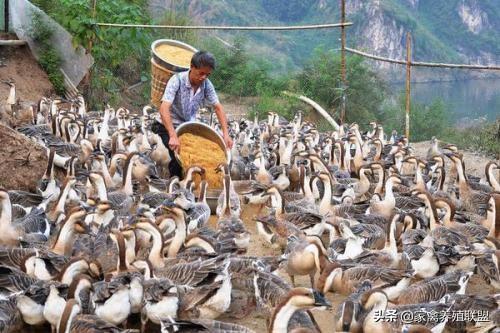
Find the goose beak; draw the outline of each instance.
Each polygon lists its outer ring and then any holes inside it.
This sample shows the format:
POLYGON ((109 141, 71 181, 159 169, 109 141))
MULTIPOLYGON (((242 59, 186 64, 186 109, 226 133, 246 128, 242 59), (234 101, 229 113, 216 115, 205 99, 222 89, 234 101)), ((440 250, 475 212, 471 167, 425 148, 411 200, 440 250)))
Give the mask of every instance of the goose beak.
POLYGON ((314 290, 313 292, 314 300, 314 306, 317 307, 322 307, 331 308, 331 303, 327 300, 323 294, 318 291, 314 290))
POLYGON ((87 213, 92 212, 95 210, 95 207, 83 202, 80 205, 80 207, 86 211, 87 213))

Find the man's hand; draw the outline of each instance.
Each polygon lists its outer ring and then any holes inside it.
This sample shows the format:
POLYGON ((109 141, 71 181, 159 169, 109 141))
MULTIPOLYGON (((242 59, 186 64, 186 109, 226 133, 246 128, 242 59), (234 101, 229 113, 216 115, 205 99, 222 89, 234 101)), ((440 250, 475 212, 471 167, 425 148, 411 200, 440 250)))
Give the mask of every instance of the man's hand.
POLYGON ((179 139, 176 134, 174 134, 170 136, 169 143, 169 148, 174 151, 174 152, 179 153, 180 143, 179 139))
POLYGON ((227 148, 230 149, 233 147, 233 141, 232 139, 228 133, 225 133, 223 136, 224 141, 227 148))

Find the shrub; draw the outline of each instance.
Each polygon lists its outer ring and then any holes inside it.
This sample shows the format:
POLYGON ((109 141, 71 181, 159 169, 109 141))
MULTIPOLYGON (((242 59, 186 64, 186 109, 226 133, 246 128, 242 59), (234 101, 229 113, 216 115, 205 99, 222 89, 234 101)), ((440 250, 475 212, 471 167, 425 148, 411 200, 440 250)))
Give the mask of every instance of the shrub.
POLYGON ((52 47, 52 42, 53 30, 43 19, 42 15, 38 12, 31 12, 32 26, 28 32, 30 36, 37 44, 39 48, 39 53, 38 51, 39 58, 38 60, 41 66, 47 74, 49 79, 53 86, 57 94, 61 95, 65 93, 64 79, 62 74, 60 71, 62 60, 56 49, 52 47))
MULTIPOLYGON (((449 112, 448 108, 442 99, 435 99, 430 105, 426 105, 417 103, 411 103, 410 112, 410 140, 414 142, 419 141, 428 140, 433 136, 442 137, 444 132, 448 127, 448 120, 447 115, 449 112)), ((380 114, 379 118, 384 126, 385 130, 389 133, 394 129, 399 133, 404 134, 405 128, 405 118, 406 116, 404 95, 401 95, 397 102, 387 103, 380 114)))

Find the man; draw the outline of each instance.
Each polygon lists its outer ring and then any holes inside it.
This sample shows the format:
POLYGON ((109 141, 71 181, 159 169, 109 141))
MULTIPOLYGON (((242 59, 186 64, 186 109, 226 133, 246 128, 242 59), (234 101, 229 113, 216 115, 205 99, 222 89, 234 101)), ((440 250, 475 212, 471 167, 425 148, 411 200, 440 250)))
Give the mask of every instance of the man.
POLYGON ((162 124, 158 123, 153 125, 153 132, 157 133, 161 137, 164 144, 168 149, 172 160, 169 165, 170 174, 181 177, 182 170, 175 157, 174 151, 178 153, 182 148, 176 133, 175 128, 184 122, 195 120, 197 112, 203 102, 214 107, 218 119, 222 129, 223 138, 225 143, 228 148, 232 147, 233 143, 228 131, 227 120, 213 85, 208 78, 215 68, 215 59, 211 53, 204 51, 198 51, 192 57, 189 71, 179 73, 170 78, 167 84, 159 111, 162 124))

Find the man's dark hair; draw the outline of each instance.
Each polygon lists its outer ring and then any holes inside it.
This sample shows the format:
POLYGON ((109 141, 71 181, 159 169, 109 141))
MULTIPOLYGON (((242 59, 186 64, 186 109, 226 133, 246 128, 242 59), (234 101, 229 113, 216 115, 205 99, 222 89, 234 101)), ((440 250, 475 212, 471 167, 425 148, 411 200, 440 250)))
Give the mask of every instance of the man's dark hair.
POLYGON ((214 56, 210 53, 206 51, 197 51, 193 56, 191 60, 191 66, 196 67, 194 68, 198 69, 202 67, 210 67, 213 71, 215 68, 215 60, 214 56))

